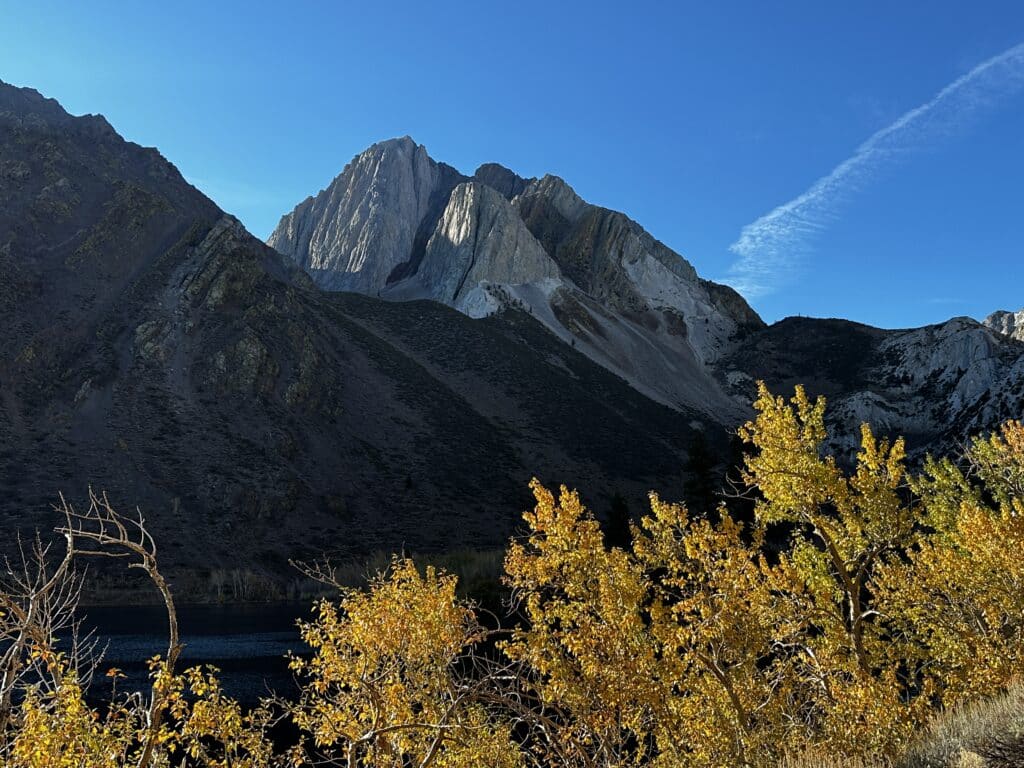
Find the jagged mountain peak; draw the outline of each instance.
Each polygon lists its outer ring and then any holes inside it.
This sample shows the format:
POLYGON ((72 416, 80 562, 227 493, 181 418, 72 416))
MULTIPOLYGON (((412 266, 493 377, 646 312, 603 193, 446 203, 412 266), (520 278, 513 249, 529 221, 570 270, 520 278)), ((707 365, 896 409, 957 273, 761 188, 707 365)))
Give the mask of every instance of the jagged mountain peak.
POLYGON ((87 134, 95 138, 107 138, 123 140, 103 115, 96 114, 87 114, 76 116, 68 113, 58 101, 44 96, 33 88, 16 86, 0 80, 0 120, 19 127, 44 127, 70 129, 79 134, 87 134))
POLYGON ((418 148, 422 146, 407 134, 402 136, 383 140, 372 145, 374 147, 384 147, 393 146, 407 148, 418 148))
POLYGON ((435 219, 451 191, 463 177, 453 169, 432 159, 424 147, 406 136, 377 143, 353 158, 327 188, 300 203, 292 212, 284 215, 268 241, 270 245, 302 266, 321 287, 331 290, 345 290, 377 295, 426 242, 419 235, 424 220, 435 219))
POLYGON ((67 119, 71 117, 55 99, 48 98, 33 88, 16 86, 0 79, 0 112, 18 113, 22 116, 36 114, 53 119, 67 119))
POLYGON ((356 157, 329 187, 285 216, 267 243, 299 263, 323 289, 356 292, 398 300, 429 297, 477 318, 511 307, 529 311, 559 337, 663 403, 706 410, 734 407, 703 367, 720 357, 740 331, 762 323, 740 295, 701 279, 689 263, 624 214, 587 203, 563 178, 550 174, 529 180, 494 162, 481 165, 471 178, 429 157, 425 149, 408 138, 380 142, 356 157))
POLYGON ((430 158, 426 146, 418 143, 409 135, 405 135, 376 142, 354 158, 354 162, 365 156, 378 156, 383 154, 396 152, 411 155, 421 154, 426 157, 430 158))
POLYGON ((539 179, 532 181, 520 195, 524 200, 536 197, 542 197, 549 201, 556 211, 571 224, 577 223, 589 206, 565 180, 558 176, 551 174, 546 174, 539 179))

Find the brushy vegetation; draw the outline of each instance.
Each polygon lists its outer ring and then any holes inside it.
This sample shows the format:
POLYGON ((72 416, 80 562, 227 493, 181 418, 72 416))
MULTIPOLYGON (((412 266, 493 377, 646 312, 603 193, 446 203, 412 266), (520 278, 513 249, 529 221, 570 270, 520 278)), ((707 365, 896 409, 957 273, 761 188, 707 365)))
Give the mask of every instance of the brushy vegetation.
POLYGON ((0 759, 13 768, 61 766, 405 766, 725 767, 847 768, 1020 765, 1024 759, 1024 694, 1018 681, 1024 658, 1024 425, 1015 421, 973 441, 959 458, 927 461, 920 472, 908 473, 902 440, 878 440, 865 424, 855 465, 848 470, 825 452, 824 401, 811 401, 800 388, 789 401, 760 388, 756 418, 739 431, 748 448, 741 479, 755 521, 744 523, 724 505, 699 515, 652 495, 650 512, 631 527, 630 543, 610 547, 596 519, 568 488, 554 494, 536 482, 525 535, 512 541, 502 563, 513 610, 505 628, 458 590, 457 578, 446 569, 394 557, 365 588, 351 586, 351 574, 326 564, 306 566, 304 572, 337 590, 299 630, 313 654, 291 661, 302 690, 294 700, 269 700, 249 712, 224 695, 212 669, 178 671, 175 609, 142 520, 127 521, 100 498, 82 515, 66 507, 66 556, 54 570, 42 547, 0 592, 0 759), (167 655, 152 661, 152 689, 145 695, 120 696, 99 710, 87 706, 84 695, 92 669, 81 646, 58 648, 57 631, 67 623, 77 595, 72 562, 96 555, 121 556, 150 575, 166 601, 171 629, 167 655), (280 724, 287 723, 288 745, 281 747, 280 724))

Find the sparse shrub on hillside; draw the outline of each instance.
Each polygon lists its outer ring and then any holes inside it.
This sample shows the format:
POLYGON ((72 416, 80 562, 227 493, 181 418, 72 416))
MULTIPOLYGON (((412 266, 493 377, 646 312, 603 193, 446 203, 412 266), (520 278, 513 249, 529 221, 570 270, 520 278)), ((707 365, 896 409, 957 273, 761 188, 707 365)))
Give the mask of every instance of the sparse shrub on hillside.
POLYGON ((611 542, 573 490, 553 493, 534 481, 535 505, 503 559, 515 619, 503 630, 457 589, 453 568, 484 579, 495 557, 456 556, 445 570, 399 558, 383 563, 367 587, 353 587, 346 568, 310 567, 304 573, 333 585, 341 597, 320 601, 315 619, 300 628, 313 655, 292 661, 302 687, 298 700, 269 702, 248 713, 222 694, 213 671, 178 670, 174 604, 142 521, 126 521, 99 498, 84 516, 67 510, 67 555, 53 571, 41 547, 23 573, 0 590, 0 756, 6 765, 269 766, 273 765, 410 766, 719 767, 915 768, 1020 765, 1024 719, 1019 682, 1024 659, 1024 428, 1016 421, 972 442, 957 459, 929 460, 919 474, 907 473, 902 440, 879 440, 865 425, 855 463, 848 469, 825 451, 824 405, 800 390, 788 401, 760 387, 756 418, 739 430, 748 450, 741 475, 749 494, 741 522, 726 506, 694 512, 651 495, 649 513, 611 542), (166 602, 172 631, 167 656, 153 661, 153 688, 94 711, 84 703, 90 668, 55 645, 56 627, 69 621, 78 591, 71 566, 77 558, 105 554, 125 557, 150 575, 166 602), (267 735, 274 718, 288 719, 298 735, 294 748, 273 752, 267 735))

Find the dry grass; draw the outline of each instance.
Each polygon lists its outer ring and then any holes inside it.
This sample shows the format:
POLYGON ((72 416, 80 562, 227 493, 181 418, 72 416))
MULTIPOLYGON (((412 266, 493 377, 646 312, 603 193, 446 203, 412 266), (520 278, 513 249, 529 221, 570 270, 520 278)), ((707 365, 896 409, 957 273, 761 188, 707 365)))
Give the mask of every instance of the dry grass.
POLYGON ((954 708, 936 716, 923 733, 921 739, 902 760, 894 761, 882 757, 844 758, 810 753, 788 756, 778 768, 1024 768, 1024 683, 1016 683, 1004 695, 954 708))
POLYGON ((1001 745, 1007 746, 1007 751, 1012 751, 1012 743, 1024 736, 1024 683, 1017 682, 1003 695, 952 709, 936 717, 927 729, 919 745, 913 750, 900 768, 970 768, 976 766, 990 766, 998 768, 1024 767, 1024 750, 1019 750, 1016 761, 1011 754, 1000 758, 997 754, 1001 745))
POLYGON ((779 763, 779 768, 896 768, 895 764, 890 760, 879 758, 847 758, 825 755, 811 751, 788 755, 779 763))

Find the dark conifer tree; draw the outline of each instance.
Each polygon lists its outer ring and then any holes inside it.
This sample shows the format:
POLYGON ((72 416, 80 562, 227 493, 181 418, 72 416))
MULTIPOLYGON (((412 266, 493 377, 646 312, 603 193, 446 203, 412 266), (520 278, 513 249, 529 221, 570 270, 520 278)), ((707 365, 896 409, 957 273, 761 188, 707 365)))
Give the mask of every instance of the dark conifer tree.
POLYGON ((606 523, 604 529, 605 546, 611 548, 616 547, 629 550, 632 543, 632 536, 629 525, 631 517, 628 502, 617 490, 611 500, 606 523))
POLYGON ((683 468, 685 475, 685 499, 690 510, 695 516, 707 516, 713 514, 722 498, 722 477, 718 469, 719 462, 709 446, 706 436, 702 431, 696 431, 688 447, 688 455, 683 468))

